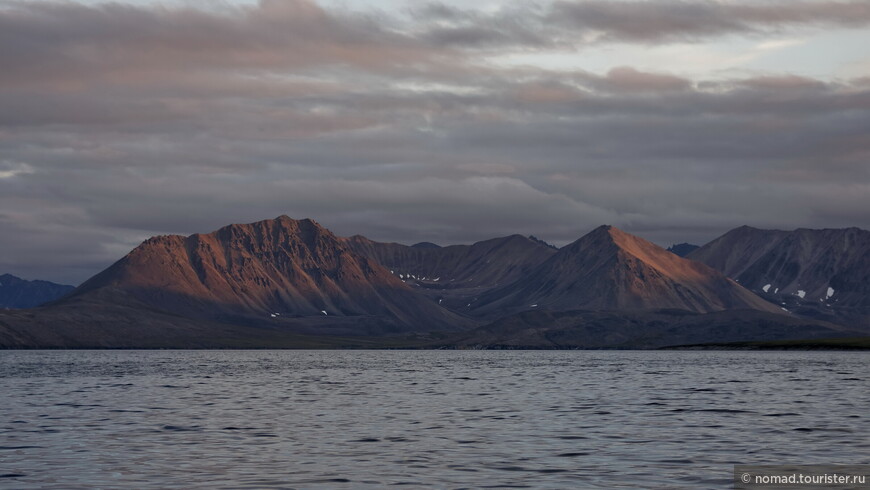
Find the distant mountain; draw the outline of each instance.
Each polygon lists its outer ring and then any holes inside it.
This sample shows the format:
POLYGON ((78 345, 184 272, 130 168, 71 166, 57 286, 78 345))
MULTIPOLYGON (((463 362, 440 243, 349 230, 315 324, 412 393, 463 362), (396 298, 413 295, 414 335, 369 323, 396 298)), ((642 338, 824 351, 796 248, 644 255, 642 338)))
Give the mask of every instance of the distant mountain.
POLYGON ((439 245, 429 242, 419 242, 410 246, 413 248, 436 249, 441 248, 439 245))
POLYGON ((673 308, 701 313, 732 309, 752 309, 774 313, 781 312, 778 308, 748 291, 712 268, 700 263, 681 258, 652 243, 610 226, 602 226, 561 249, 527 275, 512 283, 483 294, 471 307, 476 312, 494 315, 537 308, 557 311, 583 309, 606 310, 633 310, 663 308, 673 308))
POLYGON ((533 235, 529 235, 528 238, 533 241, 541 244, 553 249, 557 250, 559 248, 547 242, 541 239, 540 239, 533 235))
POLYGON ((350 250, 343 241, 312 220, 296 220, 282 216, 276 219, 249 224, 234 224, 208 234, 160 236, 149 239, 104 271, 85 282, 71 295, 72 299, 84 297, 122 302, 132 299, 149 307, 177 315, 227 323, 266 326, 291 324, 294 318, 313 317, 312 327, 330 323, 347 324, 351 320, 367 317, 369 322, 376 320, 388 331, 435 330, 453 330, 467 323, 414 290, 375 262, 350 250))
POLYGON ((31 308, 60 298, 75 289, 73 286, 57 284, 52 282, 40 280, 25 280, 10 274, 2 274, 0 278, 0 308, 31 308))
POLYGON ((870 236, 870 232, 856 228, 838 229, 800 229, 793 231, 766 230, 743 226, 730 231, 693 252, 687 257, 714 267, 749 289, 797 313, 840 322, 858 327, 870 327, 870 236))
POLYGON ((677 255, 681 257, 686 257, 690 253, 700 247, 697 245, 686 243, 681 243, 679 244, 674 244, 667 248, 667 252, 668 251, 677 255))
MULTIPOLYGON (((607 347, 654 347, 683 344, 857 336, 863 324, 848 328, 827 323, 821 314, 809 320, 781 310, 804 314, 829 303, 811 300, 823 287, 800 289, 786 297, 764 284, 757 295, 706 264, 678 256, 647 241, 609 226, 600 227, 559 250, 533 238, 514 235, 465 245, 443 246, 379 243, 360 236, 341 239, 312 220, 281 218, 225 227, 209 234, 153 237, 61 299, 30 310, 0 310, 0 347, 168 347, 191 348, 246 347, 529 347, 540 348, 607 347)), ((743 229, 694 251, 753 286, 778 277, 784 290, 823 280, 827 301, 860 314, 867 289, 867 232, 852 230, 790 233, 743 229)))
POLYGON ((376 242, 358 235, 344 239, 352 250, 381 264, 402 280, 414 282, 422 286, 440 290, 470 288, 486 289, 518 279, 557 252, 542 242, 518 235, 491 239, 468 245, 455 245, 444 247, 410 247, 394 243, 376 242))

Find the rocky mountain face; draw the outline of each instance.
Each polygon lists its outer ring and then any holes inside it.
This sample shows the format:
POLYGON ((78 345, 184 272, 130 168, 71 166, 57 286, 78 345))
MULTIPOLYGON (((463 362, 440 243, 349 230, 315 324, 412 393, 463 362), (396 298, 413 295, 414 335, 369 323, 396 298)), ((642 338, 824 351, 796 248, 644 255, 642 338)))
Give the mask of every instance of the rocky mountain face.
POLYGON ((441 306, 465 314, 471 313, 467 306, 475 301, 480 295, 500 286, 521 279, 554 254, 556 250, 539 240, 519 235, 513 235, 479 242, 469 245, 455 245, 443 247, 432 247, 408 246, 392 243, 375 242, 359 235, 344 239, 351 249, 381 264, 402 281, 412 285, 435 300, 441 306))
POLYGON ((31 308, 58 299, 71 292, 74 288, 73 286, 57 284, 52 282, 40 280, 25 280, 10 274, 1 274, 0 279, 0 308, 31 308))
POLYGON ((794 231, 764 230, 745 226, 730 231, 690 254, 688 258, 699 261, 719 270, 745 287, 795 313, 835 321, 859 328, 870 328, 870 232, 856 228, 811 230, 799 229, 794 231))
POLYGON ((376 242, 359 235, 343 239, 351 249, 360 254, 378 262, 402 280, 410 281, 439 289, 452 289, 474 287, 490 287, 514 280, 529 272, 557 251, 540 242, 520 235, 515 235, 478 242, 471 245, 454 245, 445 247, 416 245, 408 246, 395 243, 376 242))
POLYGON ((778 313, 778 308, 748 291, 712 268, 701 263, 681 258, 652 243, 610 226, 602 226, 561 249, 523 278, 482 295, 471 307, 475 312, 493 315, 536 308, 554 311, 583 309, 606 310, 629 310, 673 308, 702 313, 732 309, 750 309, 778 313))
POLYGON ((855 331, 816 319, 801 318, 755 294, 713 268, 718 267, 765 295, 778 294, 812 303, 810 295, 824 293, 822 304, 864 305, 867 289, 867 233, 859 230, 825 230, 822 234, 739 229, 692 253, 710 264, 684 259, 645 240, 609 226, 602 226, 559 250, 539 240, 516 235, 465 245, 441 247, 427 242, 411 246, 375 242, 360 236, 340 238, 313 221, 282 218, 226 227, 212 233, 151 238, 60 301, 35 309, 0 311, 0 346, 35 347, 336 347, 484 346, 565 348, 570 347, 656 347, 676 344, 855 335, 855 331))
POLYGON ((107 297, 117 301, 127 297, 157 309, 191 318, 259 325, 280 325, 282 321, 314 316, 316 323, 334 322, 344 317, 377 317, 398 330, 448 330, 460 328, 464 322, 416 291, 374 261, 353 252, 343 241, 312 220, 296 220, 283 216, 276 219, 249 224, 234 224, 210 233, 187 236, 162 236, 149 239, 116 263, 80 286, 72 296, 107 297))

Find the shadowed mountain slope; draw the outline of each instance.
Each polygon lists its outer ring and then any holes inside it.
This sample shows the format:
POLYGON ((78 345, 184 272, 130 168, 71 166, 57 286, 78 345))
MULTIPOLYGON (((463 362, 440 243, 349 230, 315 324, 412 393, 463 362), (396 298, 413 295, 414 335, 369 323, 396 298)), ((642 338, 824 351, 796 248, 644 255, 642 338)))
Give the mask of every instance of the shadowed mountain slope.
POLYGON ((10 274, 2 274, 0 278, 0 308, 31 308, 47 302, 53 301, 67 294, 75 289, 73 286, 57 284, 49 281, 35 280, 31 281, 22 279, 10 274))
POLYGON ((586 348, 656 348, 681 345, 746 341, 854 337, 859 333, 840 326, 817 320, 793 317, 756 310, 729 310, 706 313, 696 313, 682 310, 658 309, 659 310, 607 311, 578 310, 557 312, 549 311, 528 311, 500 319, 490 324, 458 336, 454 344, 462 347, 511 349, 520 348, 559 349, 586 348))
POLYGON ((667 252, 668 251, 677 255, 681 257, 686 257, 690 253, 700 247, 697 245, 686 243, 681 243, 679 244, 674 244, 667 248, 667 252))
POLYGON ((528 273, 557 252, 543 242, 519 235, 514 235, 477 242, 471 245, 455 245, 444 247, 433 247, 407 246, 395 243, 376 242, 358 235, 344 239, 352 250, 376 261, 402 279, 421 283, 425 286, 440 289, 475 288, 489 288, 515 280, 528 273))
POLYGON ((777 302, 798 313, 847 323, 857 327, 870 328, 870 232, 856 228, 811 230, 799 229, 794 231, 764 230, 744 226, 730 231, 693 252, 687 257, 714 267, 752 291, 777 302))

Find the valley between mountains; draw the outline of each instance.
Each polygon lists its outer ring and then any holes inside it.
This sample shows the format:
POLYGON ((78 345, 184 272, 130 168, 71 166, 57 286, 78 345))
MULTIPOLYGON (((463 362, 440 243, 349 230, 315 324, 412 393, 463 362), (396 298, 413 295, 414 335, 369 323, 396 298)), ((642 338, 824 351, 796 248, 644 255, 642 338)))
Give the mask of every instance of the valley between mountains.
POLYGON ((284 217, 254 223, 229 225, 211 233, 152 237, 62 298, 36 308, 0 310, 0 348, 382 348, 386 347, 455 348, 653 348, 692 344, 867 336, 870 332, 870 232, 858 229, 775 231, 740 227, 682 257, 612 226, 601 226, 558 249, 532 237, 513 235, 465 245, 440 246, 425 242, 411 246, 373 241, 361 236, 339 237, 313 220, 284 217))

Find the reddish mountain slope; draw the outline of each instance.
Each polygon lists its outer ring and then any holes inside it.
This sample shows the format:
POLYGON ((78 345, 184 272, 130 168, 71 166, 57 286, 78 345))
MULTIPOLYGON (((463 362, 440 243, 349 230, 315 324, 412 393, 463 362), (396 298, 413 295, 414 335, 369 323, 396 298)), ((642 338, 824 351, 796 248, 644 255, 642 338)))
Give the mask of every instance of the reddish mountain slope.
POLYGON ((188 317, 235 322, 279 322, 285 318, 304 316, 318 317, 375 316, 387 319, 407 330, 456 329, 467 323, 412 289, 375 262, 351 251, 342 240, 312 220, 295 220, 282 216, 276 219, 241 225, 233 224, 212 233, 187 236, 162 236, 149 239, 106 270, 84 283, 72 296, 129 297, 155 308, 188 317))
POLYGON ((609 226, 602 226, 562 249, 527 276, 507 286, 483 295, 471 308, 478 313, 494 314, 500 311, 518 311, 535 308, 554 310, 589 309, 601 310, 610 309, 631 310, 661 308, 674 308, 703 313, 731 309, 752 309, 776 313, 782 310, 749 292, 707 265, 681 258, 652 243, 609 226))

